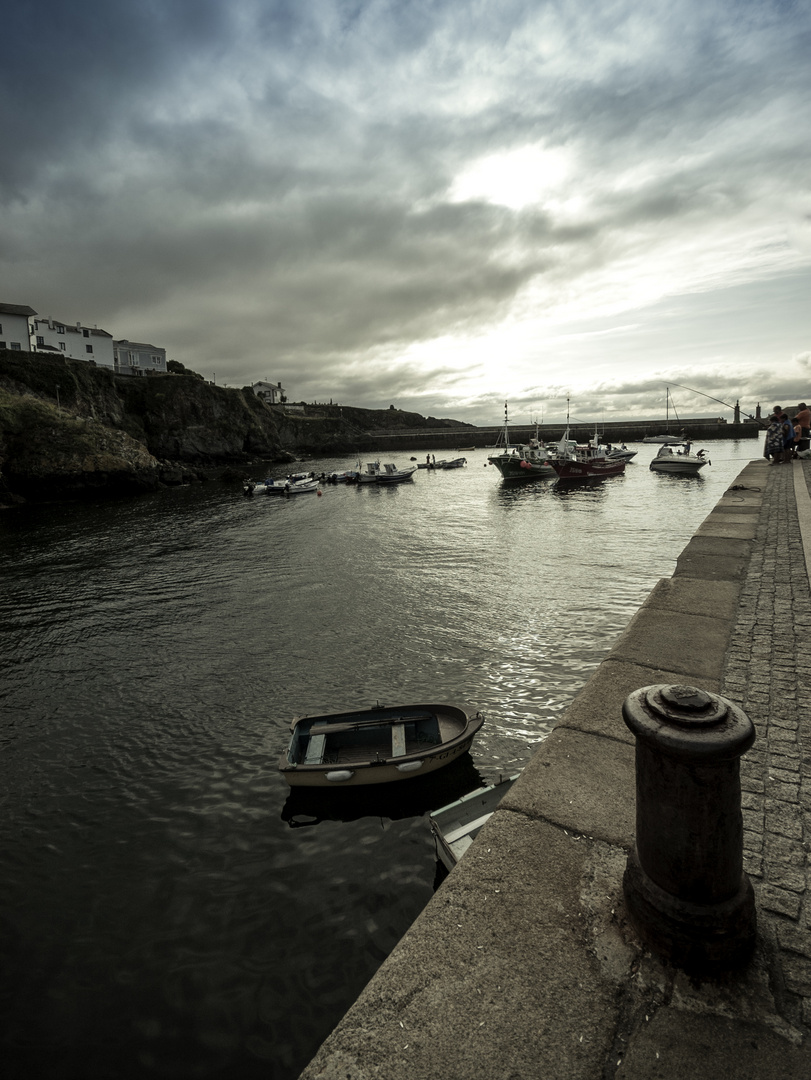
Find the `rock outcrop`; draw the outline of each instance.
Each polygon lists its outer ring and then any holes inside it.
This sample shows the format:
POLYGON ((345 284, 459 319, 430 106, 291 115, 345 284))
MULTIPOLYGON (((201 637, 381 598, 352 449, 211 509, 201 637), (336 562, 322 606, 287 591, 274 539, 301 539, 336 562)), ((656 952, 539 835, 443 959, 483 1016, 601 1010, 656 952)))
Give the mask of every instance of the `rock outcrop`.
POLYGON ((437 420, 394 409, 373 411, 334 406, 300 406, 294 414, 265 405, 248 387, 240 390, 214 386, 192 373, 137 378, 117 376, 112 370, 47 354, 0 351, 0 504, 7 505, 19 498, 54 497, 145 489, 206 477, 213 467, 235 469, 251 460, 292 461, 299 454, 357 454, 370 447, 370 432, 430 428, 460 429, 469 426, 450 420, 437 420))

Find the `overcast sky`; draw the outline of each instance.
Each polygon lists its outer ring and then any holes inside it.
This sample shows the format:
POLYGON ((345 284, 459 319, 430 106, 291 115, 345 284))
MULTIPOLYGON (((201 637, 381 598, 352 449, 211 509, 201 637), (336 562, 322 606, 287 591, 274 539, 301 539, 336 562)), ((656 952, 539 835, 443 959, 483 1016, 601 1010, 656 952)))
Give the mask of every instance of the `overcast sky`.
POLYGON ((167 354, 223 385, 280 380, 290 399, 401 408, 478 423, 499 422, 506 399, 516 420, 564 418, 568 394, 573 415, 584 421, 663 414, 668 384, 679 415, 731 415, 730 409, 673 385, 679 383, 744 408, 811 400, 811 0, 627 0, 399 0, 5 0, 0 88, 0 300, 167 348, 167 354))

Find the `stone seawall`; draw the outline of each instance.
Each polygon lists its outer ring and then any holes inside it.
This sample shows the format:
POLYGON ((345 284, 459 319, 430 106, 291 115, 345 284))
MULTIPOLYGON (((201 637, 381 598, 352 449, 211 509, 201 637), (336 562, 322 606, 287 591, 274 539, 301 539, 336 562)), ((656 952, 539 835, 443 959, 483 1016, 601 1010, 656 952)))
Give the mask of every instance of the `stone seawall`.
MULTIPOLYGON (((364 443, 364 449, 376 451, 414 451, 430 449, 456 450, 493 447, 503 435, 503 428, 476 427, 461 431, 433 430, 421 430, 390 432, 371 431, 364 443)), ((675 437, 683 433, 695 443, 723 439, 756 439, 763 436, 763 431, 756 423, 730 424, 701 421, 685 421, 678 426, 671 425, 670 431, 675 437)), ((645 436, 663 433, 664 426, 640 421, 599 425, 599 433, 605 442, 640 442, 645 436)), ((548 444, 559 441, 563 437, 564 427, 560 425, 538 425, 537 436, 548 444)), ((509 427, 510 440, 515 443, 526 442, 536 434, 535 426, 511 425, 509 427)), ((572 424, 569 431, 572 438, 583 444, 595 435, 594 425, 572 424)))
POLYGON ((693 1074, 701 1080, 810 1080, 811 922, 803 906, 808 874, 807 843, 811 835, 811 739, 808 719, 791 718, 783 707, 774 721, 769 702, 786 701, 792 709, 811 668, 807 644, 811 605, 801 532, 811 529, 811 507, 801 462, 776 469, 757 459, 743 470, 683 551, 672 578, 660 580, 602 664, 531 761, 466 854, 302 1074, 302 1079, 468 1080, 475 1078, 567 1080, 678 1080, 693 1074), (642 946, 627 918, 621 880, 635 837, 635 744, 620 715, 629 692, 656 683, 692 684, 755 708, 759 738, 746 769, 752 797, 745 808, 746 864, 758 901, 758 939, 754 959, 742 970, 698 981, 661 961, 642 946), (773 638, 794 606, 803 636, 773 638), (779 778, 772 780, 778 750, 789 747, 779 778), (797 809, 787 817, 780 806, 785 800, 797 809))

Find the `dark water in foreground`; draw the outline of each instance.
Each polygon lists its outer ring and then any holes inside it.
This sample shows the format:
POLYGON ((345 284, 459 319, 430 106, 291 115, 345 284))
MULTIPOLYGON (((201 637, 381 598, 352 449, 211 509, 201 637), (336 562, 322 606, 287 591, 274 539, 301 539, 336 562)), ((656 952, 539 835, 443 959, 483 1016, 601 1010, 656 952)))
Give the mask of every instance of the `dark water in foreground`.
MULTIPOLYGON (((656 476, 646 466, 656 447, 644 447, 625 475, 592 488, 561 490, 547 480, 510 488, 485 464, 487 451, 469 452, 466 470, 418 474, 413 484, 388 489, 327 487, 322 497, 242 499, 241 490, 214 484, 108 505, 29 508, 0 517, 2 648, 0 656, 0 872, 0 1041, 5 1077, 83 1078, 188 1077, 295 1077, 433 893, 437 861, 424 811, 522 767, 660 577, 668 576, 689 537, 760 445, 750 442, 710 444, 712 467, 699 479, 656 476), (470 760, 428 787, 322 803, 293 798, 275 770, 293 714, 429 699, 453 701, 488 715, 470 760)), ((353 462, 334 459, 317 467, 346 468, 353 462)))

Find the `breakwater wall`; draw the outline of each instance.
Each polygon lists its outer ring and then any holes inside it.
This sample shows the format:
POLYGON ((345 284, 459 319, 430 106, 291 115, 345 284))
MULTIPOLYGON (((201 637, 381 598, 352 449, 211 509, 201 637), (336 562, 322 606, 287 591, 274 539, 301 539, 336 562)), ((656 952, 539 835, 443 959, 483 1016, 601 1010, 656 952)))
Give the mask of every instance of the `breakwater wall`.
MULTIPOLYGON (((390 431, 374 430, 369 432, 365 441, 369 449, 394 450, 446 449, 451 450, 493 447, 503 432, 503 427, 474 427, 461 430, 431 429, 390 431)), ((703 420, 688 420, 669 426, 669 433, 675 436, 685 435, 694 443, 724 439, 755 439, 763 435, 763 429, 753 422, 735 424, 703 420)), ((604 441, 613 443, 638 442, 647 436, 665 433, 665 424, 648 421, 632 421, 601 424, 598 430, 604 441)), ((536 435, 536 425, 511 424, 509 428, 510 438, 513 443, 525 442, 536 435)), ((556 442, 563 437, 565 425, 538 425, 537 436, 547 443, 556 442)), ((570 424, 570 437, 584 443, 594 436, 594 425, 570 424)))
POLYGON ((802 851, 803 830, 811 823, 811 806, 798 769, 810 735, 793 713, 809 658, 806 645, 781 634, 782 606, 792 600, 802 627, 811 610, 807 562, 794 536, 811 532, 811 504, 801 461, 777 470, 758 458, 745 467, 682 552, 672 577, 660 580, 601 665, 531 760, 479 836, 302 1074, 302 1080, 385 1077, 389 1080, 464 1080, 509 1077, 515 1080, 679 1080, 687 1074, 706 1080, 727 1076, 808 1080, 808 1042, 811 1037, 811 925, 801 914, 808 873, 802 851), (744 855, 758 902, 758 935, 754 959, 740 969, 691 979, 643 947, 628 919, 621 879, 635 841, 635 743, 622 718, 622 704, 632 691, 654 684, 688 684, 744 702, 758 730, 758 741, 744 760, 744 855))

